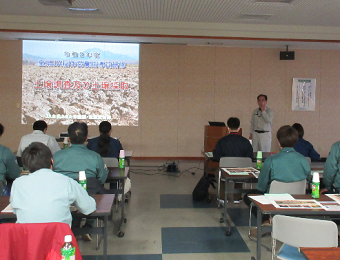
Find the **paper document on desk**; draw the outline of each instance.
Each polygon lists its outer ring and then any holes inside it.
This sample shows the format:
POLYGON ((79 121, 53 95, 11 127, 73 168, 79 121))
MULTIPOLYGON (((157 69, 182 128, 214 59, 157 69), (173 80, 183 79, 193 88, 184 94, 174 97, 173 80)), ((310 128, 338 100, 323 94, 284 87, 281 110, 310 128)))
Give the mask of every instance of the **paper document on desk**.
POLYGON ((252 174, 253 175, 257 178, 260 172, 254 168, 253 167, 239 168, 233 168, 230 167, 226 168, 221 168, 230 175, 248 175, 252 174))
POLYGON ((255 196, 250 196, 248 197, 262 204, 272 204, 271 200, 270 200, 264 195, 259 195, 255 196))
POLYGON ((213 158, 213 152, 205 152, 205 155, 209 158, 213 158))
POLYGON ((327 196, 332 199, 338 203, 340 203, 340 194, 324 194, 327 196))
POLYGON ((272 194, 268 193, 264 195, 268 198, 268 199, 273 201, 274 200, 295 200, 295 198, 291 195, 287 193, 277 194, 272 194))
POLYGON ((5 213, 13 213, 13 209, 10 203, 5 209, 0 212, 5 213))
POLYGON ((340 204, 338 202, 334 201, 320 201, 319 203, 328 211, 340 211, 340 204))
POLYGON ((273 205, 277 208, 284 209, 304 209, 302 210, 311 209, 325 209, 325 207, 315 200, 306 200, 300 199, 302 200, 277 200, 273 201, 273 205))

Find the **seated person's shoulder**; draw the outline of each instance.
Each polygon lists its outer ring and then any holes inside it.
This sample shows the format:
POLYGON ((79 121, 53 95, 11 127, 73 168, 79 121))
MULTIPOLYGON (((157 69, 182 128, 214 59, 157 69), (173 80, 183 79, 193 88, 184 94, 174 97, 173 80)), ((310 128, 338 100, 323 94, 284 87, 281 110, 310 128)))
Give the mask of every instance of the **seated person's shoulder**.
POLYGON ((14 153, 7 147, 0 144, 0 152, 3 153, 12 153, 10 154, 14 153))
POLYGON ((87 140, 88 144, 92 144, 98 142, 99 138, 100 137, 95 137, 91 138, 87 140))
POLYGON ((340 149, 340 141, 336 142, 332 145, 333 150, 334 149, 340 149))
POLYGON ((110 137, 110 141, 115 143, 119 143, 121 142, 117 139, 112 137, 110 137))

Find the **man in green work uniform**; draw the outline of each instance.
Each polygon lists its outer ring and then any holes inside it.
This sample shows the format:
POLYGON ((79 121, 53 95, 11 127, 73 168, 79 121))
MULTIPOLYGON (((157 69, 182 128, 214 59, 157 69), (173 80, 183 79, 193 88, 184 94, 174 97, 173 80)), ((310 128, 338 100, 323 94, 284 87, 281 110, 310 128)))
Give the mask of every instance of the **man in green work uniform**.
MULTIPOLYGON (((311 171, 309 163, 304 156, 294 150, 293 146, 298 140, 298 133, 293 127, 286 125, 280 128, 277 133, 277 138, 281 148, 280 152, 269 157, 265 161, 261 169, 257 185, 257 191, 250 192, 250 194, 263 194, 269 192, 270 185, 273 180, 287 183, 292 182, 300 181, 305 179, 309 180, 311 171)), ((263 225, 270 225, 269 215, 264 215, 262 219, 263 225)), ((257 237, 257 229, 255 228, 250 231, 249 237, 257 237)), ((251 202, 247 193, 244 197, 245 204, 249 206, 251 202)), ((256 217, 257 213, 255 207, 254 206, 252 212, 256 217)))
POLYGON ((92 177, 97 179, 103 184, 105 183, 108 174, 108 170, 103 160, 99 154, 86 148, 84 144, 86 142, 88 133, 88 126, 84 123, 75 122, 69 126, 68 130, 69 138, 71 145, 69 148, 61 150, 55 153, 53 157, 54 162, 53 169, 55 171, 63 174, 73 179, 78 180, 79 176, 79 171, 85 171, 86 177, 87 179, 92 177))
POLYGON ((265 193, 269 191, 270 183, 274 180, 284 182, 292 182, 299 181, 305 179, 309 180, 311 171, 309 164, 305 157, 299 153, 294 150, 293 146, 297 142, 298 138, 298 134, 296 130, 289 125, 285 125, 280 128, 277 133, 277 138, 279 142, 281 149, 279 153, 272 155, 266 159, 263 165, 258 179, 257 188, 261 192, 265 193))
MULTIPOLYGON (((89 186, 89 178, 93 183, 93 180, 97 180, 101 183, 99 185, 104 184, 107 178, 108 174, 108 170, 103 160, 99 154, 86 148, 84 144, 86 142, 88 134, 88 128, 85 123, 75 122, 68 127, 69 142, 71 142, 71 146, 69 148, 61 150, 55 153, 53 157, 54 164, 53 165, 53 169, 54 171, 65 175, 69 177, 78 181, 79 177, 79 171, 85 171, 86 176, 89 186)), ((90 234, 83 234, 82 236, 84 241, 92 241, 90 234)), ((93 220, 87 220, 84 227, 89 227, 93 226, 93 220)), ((72 226, 80 226, 80 219, 74 219, 72 226)))
POLYGON ((325 163, 324 168, 323 181, 325 185, 325 188, 320 191, 320 193, 339 193, 340 191, 340 140, 332 145, 330 152, 325 163))
MULTIPOLYGON (((0 195, 5 195, 7 190, 7 189, 11 188, 6 185, 7 181, 11 180, 12 181, 18 177, 20 176, 20 169, 17 163, 16 157, 10 149, 4 146, 0 145, 0 195)), ((0 124, 0 138, 4 132, 4 128, 2 124, 0 124)))

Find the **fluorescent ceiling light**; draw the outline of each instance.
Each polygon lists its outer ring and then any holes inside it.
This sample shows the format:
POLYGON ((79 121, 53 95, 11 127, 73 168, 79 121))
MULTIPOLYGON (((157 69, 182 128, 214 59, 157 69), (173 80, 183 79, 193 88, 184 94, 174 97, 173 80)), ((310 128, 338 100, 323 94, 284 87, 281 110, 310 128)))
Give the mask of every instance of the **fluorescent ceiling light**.
POLYGON ((97 11, 100 9, 96 8, 81 8, 71 7, 67 9, 70 9, 68 10, 75 11, 90 12, 97 11))
POLYGON ((295 4, 300 1, 302 0, 248 0, 249 3, 267 4, 287 4, 291 5, 295 4))

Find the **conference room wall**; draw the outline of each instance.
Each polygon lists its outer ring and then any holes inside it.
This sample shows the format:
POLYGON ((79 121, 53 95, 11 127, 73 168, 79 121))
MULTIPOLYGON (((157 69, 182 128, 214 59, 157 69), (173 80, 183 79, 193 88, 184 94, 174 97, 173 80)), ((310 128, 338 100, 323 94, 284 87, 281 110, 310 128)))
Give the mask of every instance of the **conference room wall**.
MULTIPOLYGON (((279 61, 279 49, 242 48, 193 46, 146 44, 140 47, 140 103, 139 112, 140 116, 139 127, 114 127, 112 136, 121 136, 121 142, 126 150, 134 150, 134 157, 198 157, 203 146, 204 125, 209 121, 225 121, 232 115, 240 118, 244 136, 249 137, 250 116, 253 109, 257 107, 256 97, 260 92, 268 95, 268 104, 274 111, 272 152, 279 149, 275 136, 276 131, 281 125, 299 122, 305 126, 305 136, 325 158, 328 154, 331 144, 340 139, 339 134, 340 126, 338 122, 339 100, 339 83, 340 51, 296 50, 296 59, 292 61, 279 61), (291 111, 291 87, 293 77, 305 77, 316 78, 316 112, 291 111)), ((32 125, 20 125, 21 101, 21 56, 22 42, 1 40, 0 45, 0 73, 1 115, 0 122, 5 125, 6 130, 0 142, 15 151, 22 135, 32 131, 32 125)), ((67 130, 67 126, 51 125, 48 130, 48 134, 55 135, 67 130)), ((98 128, 92 125, 89 129, 91 137, 98 135, 98 128)))

